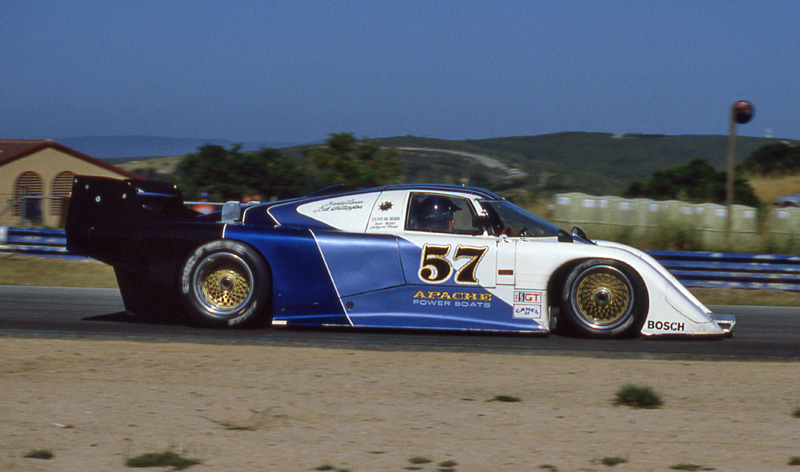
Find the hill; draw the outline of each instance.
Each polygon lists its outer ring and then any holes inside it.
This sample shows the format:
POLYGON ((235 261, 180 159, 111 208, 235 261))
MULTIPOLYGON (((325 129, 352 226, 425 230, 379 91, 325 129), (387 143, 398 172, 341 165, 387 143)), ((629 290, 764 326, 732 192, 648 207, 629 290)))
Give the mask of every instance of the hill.
MULTIPOLYGON (((648 179, 655 170, 682 164, 696 157, 704 157, 721 170, 726 168, 727 136, 715 135, 643 135, 639 134, 619 135, 603 133, 567 132, 546 135, 453 141, 430 138, 402 137, 375 139, 371 141, 382 146, 409 148, 439 149, 484 155, 503 162, 508 168, 519 170, 530 190, 548 193, 567 191, 578 191, 596 194, 618 194, 632 181, 648 179)), ((492 171, 490 167, 483 166, 483 175, 475 174, 475 166, 459 167, 466 159, 443 155, 433 159, 431 152, 405 152, 411 172, 426 167, 434 168, 438 165, 451 172, 455 182, 463 181, 466 173, 469 181, 487 179, 492 171)), ((777 141, 769 138, 737 137, 737 163, 761 146, 777 141)))
MULTIPOLYGON (((368 141, 381 146, 398 148, 407 167, 406 181, 463 184, 485 187, 508 194, 518 190, 548 194, 569 191, 577 191, 595 194, 619 194, 634 180, 646 180, 656 170, 683 164, 696 157, 703 157, 721 171, 726 168, 727 135, 649 135, 635 134, 617 135, 605 133, 565 132, 545 135, 495 138, 472 140, 448 140, 409 136, 372 139, 368 141)), ((760 147, 778 141, 770 138, 737 137, 737 163, 760 147)), ((201 144, 213 142, 230 148, 232 141, 183 140, 181 149, 162 147, 153 156, 181 155, 195 151, 201 144)), ((134 171, 156 166, 143 158, 112 159, 116 165, 128 161, 137 161, 122 166, 134 171)), ((288 155, 299 158, 308 145, 287 147, 275 146, 288 155)), ((73 146, 79 151, 94 155, 84 148, 73 146)), ((169 164, 161 167, 174 168, 175 159, 169 164)))

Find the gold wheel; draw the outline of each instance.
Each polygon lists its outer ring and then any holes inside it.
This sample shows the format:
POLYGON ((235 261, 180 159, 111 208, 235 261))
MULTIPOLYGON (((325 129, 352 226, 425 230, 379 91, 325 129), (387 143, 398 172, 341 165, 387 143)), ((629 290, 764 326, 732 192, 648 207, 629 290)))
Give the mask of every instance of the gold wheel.
POLYGON ((627 276, 618 269, 608 265, 596 265, 588 268, 579 274, 572 286, 571 293, 571 301, 574 312, 578 315, 578 321, 590 328, 600 330, 607 330, 612 329, 624 323, 631 316, 633 301, 633 289, 630 281, 627 276))
POLYGON ((250 300, 253 292, 253 275, 247 264, 236 254, 223 252, 210 255, 200 262, 194 280, 194 289, 198 299, 208 311, 214 314, 223 316, 235 313, 250 300))

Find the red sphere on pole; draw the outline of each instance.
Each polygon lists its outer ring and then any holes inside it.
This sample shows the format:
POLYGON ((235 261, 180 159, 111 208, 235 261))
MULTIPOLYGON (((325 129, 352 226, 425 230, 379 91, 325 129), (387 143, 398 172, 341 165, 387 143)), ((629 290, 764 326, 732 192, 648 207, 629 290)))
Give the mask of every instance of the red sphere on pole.
POLYGON ((734 121, 739 124, 744 124, 750 121, 754 114, 754 108, 752 104, 748 101, 744 100, 740 100, 733 105, 733 109, 734 121))

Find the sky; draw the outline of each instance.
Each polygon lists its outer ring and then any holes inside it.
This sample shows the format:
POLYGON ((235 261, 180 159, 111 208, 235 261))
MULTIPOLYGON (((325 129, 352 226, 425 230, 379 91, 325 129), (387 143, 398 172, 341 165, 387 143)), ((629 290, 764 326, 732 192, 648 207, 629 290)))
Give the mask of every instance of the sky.
POLYGON ((0 9, 0 137, 25 139, 136 135, 291 143, 320 142, 332 133, 347 132, 361 138, 413 135, 447 139, 475 139, 572 131, 667 134, 728 134, 729 107, 738 100, 751 100, 756 112, 752 122, 737 127, 738 135, 800 139, 800 1, 569 1, 531 1, 231 0, 115 0, 1 0, 0 9))

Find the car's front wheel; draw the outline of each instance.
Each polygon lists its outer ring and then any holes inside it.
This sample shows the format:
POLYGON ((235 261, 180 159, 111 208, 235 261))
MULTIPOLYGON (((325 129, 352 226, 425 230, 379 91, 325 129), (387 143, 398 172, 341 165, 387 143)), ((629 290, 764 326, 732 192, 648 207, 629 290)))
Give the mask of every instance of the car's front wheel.
POLYGON ((202 245, 188 258, 183 267, 181 285, 181 295, 183 306, 190 320, 197 324, 211 328, 243 327, 265 319, 269 314, 268 304, 270 299, 271 278, 266 263, 255 249, 240 242, 227 240, 217 240, 202 245))
POLYGON ((565 322, 576 334, 588 337, 601 338, 627 337, 637 335, 641 328, 647 313, 648 301, 645 285, 637 273, 626 265, 616 261, 600 259, 584 261, 574 268, 567 279, 562 291, 561 310, 565 322))

